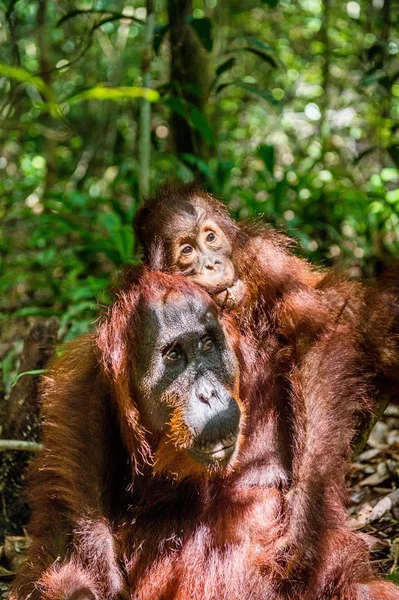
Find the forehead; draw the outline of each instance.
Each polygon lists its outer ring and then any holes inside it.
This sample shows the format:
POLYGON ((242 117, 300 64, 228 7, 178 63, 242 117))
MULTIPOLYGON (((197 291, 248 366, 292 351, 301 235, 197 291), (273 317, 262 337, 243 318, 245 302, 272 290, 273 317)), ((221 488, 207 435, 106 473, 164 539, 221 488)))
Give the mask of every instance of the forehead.
POLYGON ((190 202, 186 202, 173 213, 170 220, 170 224, 167 224, 167 228, 172 237, 174 238, 181 233, 195 232, 199 230, 209 216, 209 211, 206 210, 206 207, 200 204, 200 199, 194 199, 190 202))
POLYGON ((172 338, 183 333, 192 332, 202 332, 207 329, 221 328, 217 315, 217 310, 205 296, 199 293, 185 294, 178 291, 169 290, 153 301, 144 312, 143 319, 143 323, 144 335, 149 334, 149 338, 165 341, 166 338, 172 338))

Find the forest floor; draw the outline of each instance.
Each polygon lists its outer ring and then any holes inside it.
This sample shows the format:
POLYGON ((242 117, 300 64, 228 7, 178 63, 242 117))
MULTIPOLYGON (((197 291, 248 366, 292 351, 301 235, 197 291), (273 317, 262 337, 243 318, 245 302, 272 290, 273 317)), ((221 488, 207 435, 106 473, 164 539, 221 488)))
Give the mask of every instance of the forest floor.
POLYGON ((350 497, 349 515, 351 528, 373 536, 370 541, 372 547, 372 560, 379 571, 388 574, 396 572, 393 578, 399 585, 399 422, 399 406, 389 405, 381 419, 375 426, 364 450, 351 465, 348 481, 350 497))
MULTIPOLYGON (((364 450, 351 465, 348 480, 350 502, 348 508, 350 527, 369 536, 372 560, 377 570, 392 579, 399 584, 399 448, 399 407, 390 405, 384 415, 374 428, 364 450)), ((25 557, 27 538, 10 535, 0 547, 0 600, 7 600, 9 587, 15 572, 25 557)))

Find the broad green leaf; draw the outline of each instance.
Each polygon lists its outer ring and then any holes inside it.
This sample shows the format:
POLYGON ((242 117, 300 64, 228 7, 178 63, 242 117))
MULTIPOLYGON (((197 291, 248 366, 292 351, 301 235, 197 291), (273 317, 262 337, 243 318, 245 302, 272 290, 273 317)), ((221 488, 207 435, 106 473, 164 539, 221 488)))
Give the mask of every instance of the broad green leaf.
POLYGON ((151 102, 157 102, 160 98, 159 93, 155 90, 148 88, 130 86, 114 87, 107 87, 103 85, 99 85, 84 91, 66 100, 67 105, 82 101, 89 100, 112 100, 116 101, 134 98, 144 98, 151 102))
POLYGON ((281 102, 277 101, 270 90, 258 88, 256 85, 241 81, 236 81, 235 84, 239 87, 262 98, 268 102, 272 106, 277 109, 281 109, 281 102))
POLYGON ((262 144, 258 149, 258 153, 260 157, 264 162, 267 168, 272 175, 274 170, 275 160, 275 151, 274 146, 267 144, 262 144))
POLYGON ((112 231, 113 229, 118 228, 121 226, 121 220, 119 216, 119 215, 114 212, 104 212, 99 214, 99 221, 105 228, 108 232, 112 231))
POLYGON ((203 47, 209 52, 211 51, 213 46, 212 31, 212 22, 207 18, 199 18, 187 17, 186 20, 194 30, 198 37, 203 47))
POLYGON ((164 104, 165 104, 174 112, 185 119, 187 112, 185 106, 183 102, 180 97, 174 96, 167 96, 169 97, 163 99, 164 104))
POLYGON ((208 143, 213 144, 214 142, 214 137, 213 132, 207 120, 201 111, 197 107, 192 107, 189 112, 191 122, 193 126, 202 136, 208 143))
POLYGON ((256 47, 261 50, 265 52, 272 53, 276 54, 275 48, 269 44, 253 36, 247 35, 243 36, 237 37, 237 41, 243 41, 251 45, 256 47))
POLYGON ((273 8, 276 7, 279 2, 279 0, 261 0, 262 3, 267 5, 273 8))
POLYGON ((192 154, 187 153, 183 153, 181 156, 182 159, 189 164, 196 167, 196 169, 206 177, 208 181, 213 181, 214 177, 214 173, 207 163, 203 160, 192 154))
POLYGON ((31 85, 40 92, 47 102, 42 104, 46 109, 48 106, 48 110, 53 117, 58 118, 62 117, 62 112, 52 88, 46 84, 44 80, 38 76, 33 75, 22 67, 11 66, 1 63, 0 66, 0 74, 11 79, 18 81, 27 85, 31 85))

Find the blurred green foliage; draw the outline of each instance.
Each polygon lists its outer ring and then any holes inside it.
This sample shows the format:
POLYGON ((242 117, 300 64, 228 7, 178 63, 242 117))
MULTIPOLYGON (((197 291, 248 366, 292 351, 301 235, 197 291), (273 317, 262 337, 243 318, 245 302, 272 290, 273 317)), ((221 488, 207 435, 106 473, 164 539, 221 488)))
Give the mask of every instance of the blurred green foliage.
MULTIPOLYGON (((208 54, 211 86, 206 114, 185 105, 170 91, 168 26, 165 4, 158 0, 153 65, 151 180, 153 188, 167 176, 187 180, 199 172, 208 188, 227 202, 235 218, 259 216, 298 239, 307 258, 328 265, 340 262, 354 274, 371 275, 399 256, 399 12, 395 1, 267 0, 195 2, 191 25, 208 54), (205 140, 209 149, 203 156, 174 153, 170 144, 170 114, 186 112, 192 126, 205 140)), ((142 1, 64 0, 56 1, 0 0, 0 227, 0 316, 41 314, 59 315, 67 338, 87 330, 97 314, 97 302, 107 302, 106 289, 119 266, 137 259, 130 222, 138 205, 138 143, 139 97, 143 96, 141 66, 145 9, 142 1)))

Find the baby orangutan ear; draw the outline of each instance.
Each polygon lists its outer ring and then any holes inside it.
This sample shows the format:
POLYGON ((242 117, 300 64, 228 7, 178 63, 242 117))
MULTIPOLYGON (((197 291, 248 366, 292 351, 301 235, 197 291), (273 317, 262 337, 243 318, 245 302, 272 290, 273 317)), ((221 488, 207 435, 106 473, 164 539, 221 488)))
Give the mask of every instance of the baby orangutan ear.
POLYGON ((160 271, 164 271, 168 268, 164 246, 160 237, 156 236, 150 246, 148 250, 148 255, 145 257, 147 264, 151 270, 160 271))

